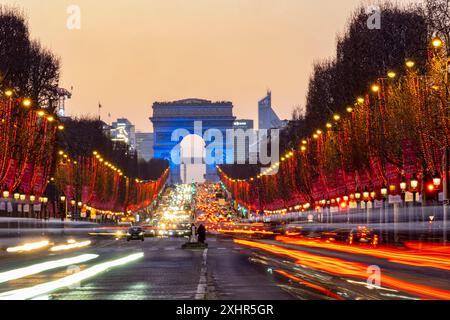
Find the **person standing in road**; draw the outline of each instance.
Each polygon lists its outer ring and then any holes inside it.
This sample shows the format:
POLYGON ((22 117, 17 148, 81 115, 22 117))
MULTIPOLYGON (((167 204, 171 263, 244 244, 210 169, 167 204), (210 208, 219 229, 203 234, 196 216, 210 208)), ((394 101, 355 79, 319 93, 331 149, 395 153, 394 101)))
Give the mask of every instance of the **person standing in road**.
POLYGON ((204 224, 200 224, 200 225, 197 230, 198 238, 198 242, 203 243, 201 244, 205 243, 206 235, 206 230, 204 226, 202 225, 204 224))
POLYGON ((194 223, 192 223, 191 228, 191 232, 190 241, 191 243, 196 242, 198 241, 196 239, 197 229, 194 223))

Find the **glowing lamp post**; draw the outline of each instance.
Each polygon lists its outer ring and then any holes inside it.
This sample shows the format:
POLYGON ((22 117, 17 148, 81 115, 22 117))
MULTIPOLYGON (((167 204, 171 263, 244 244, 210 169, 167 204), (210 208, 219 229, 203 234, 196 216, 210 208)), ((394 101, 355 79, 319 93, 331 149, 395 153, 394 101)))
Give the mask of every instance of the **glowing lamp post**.
POLYGON ((60 195, 60 199, 63 209, 62 208, 63 213, 61 215, 61 221, 64 221, 67 216, 68 206, 68 204, 66 196, 62 195, 61 197, 60 195))
POLYGON ((436 193, 436 202, 439 203, 439 192, 441 183, 441 179, 439 174, 437 173, 439 172, 435 172, 432 179, 434 187, 435 187, 436 193))
POLYGON ((418 185, 418 180, 416 176, 417 175, 414 175, 411 180, 410 183, 411 190, 413 194, 413 203, 415 206, 416 200, 416 196, 418 185))
POLYGON ((366 215, 367 223, 371 222, 370 221, 369 211, 368 204, 370 195, 368 191, 367 186, 364 187, 363 195, 363 199, 365 203, 366 215))

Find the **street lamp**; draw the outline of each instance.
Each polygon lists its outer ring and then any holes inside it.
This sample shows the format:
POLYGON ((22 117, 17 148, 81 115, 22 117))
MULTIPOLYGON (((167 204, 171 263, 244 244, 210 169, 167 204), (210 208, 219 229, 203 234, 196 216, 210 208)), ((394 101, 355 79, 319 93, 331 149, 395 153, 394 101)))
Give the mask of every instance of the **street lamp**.
POLYGON ((439 190, 439 187, 441 183, 441 179, 437 171, 435 171, 433 178, 433 183, 437 190, 438 188, 439 190))
POLYGON ((47 217, 47 204, 49 199, 47 197, 43 197, 44 210, 43 211, 44 219, 48 218, 47 217))
POLYGON ((366 187, 365 185, 363 193, 363 197, 365 204, 366 216, 366 220, 368 224, 370 222, 369 211, 368 205, 369 197, 369 193, 367 189, 367 185, 366 187))
POLYGON ((415 174, 414 174, 410 182, 411 189, 413 194, 413 204, 417 203, 416 202, 416 194, 418 186, 418 180, 415 174))
POLYGON ((388 192, 388 191, 387 187, 383 184, 383 186, 382 186, 380 191, 382 196, 385 198, 388 192))
POLYGON ((367 189, 367 187, 365 187, 363 194, 363 198, 366 200, 370 199, 369 198, 369 193, 367 189))
POLYGON ((415 62, 411 60, 407 60, 406 63, 405 63, 408 68, 413 68, 415 66, 415 62))
POLYGON ((358 202, 359 201, 361 197, 361 194, 358 189, 355 193, 355 198, 358 202))
POLYGON ((9 191, 5 191, 7 190, 3 191, 3 198, 8 199, 10 194, 9 191))
POLYGON ((443 44, 442 40, 438 37, 436 37, 432 40, 432 44, 434 48, 441 48, 443 44))
POLYGON ((387 76, 391 79, 395 78, 397 74, 393 71, 389 71, 387 74, 387 76))
POLYGON ((400 188, 402 191, 404 193, 407 187, 406 181, 405 180, 403 176, 401 183, 400 181, 400 188))
POLYGON ((405 180, 404 176, 402 176, 400 184, 399 184, 402 195, 403 206, 405 205, 406 201, 405 197, 405 193, 407 186, 407 184, 405 180))
POLYGON ((68 210, 68 206, 67 199, 65 195, 61 195, 60 198, 61 203, 63 204, 64 214, 65 215, 61 214, 61 221, 65 221, 64 220, 67 216, 68 210))
POLYGON ((30 107, 31 105, 32 104, 30 99, 27 98, 23 100, 22 103, 24 107, 30 107))
POLYGON ((441 181, 441 179, 439 174, 436 170, 435 172, 432 179, 433 183, 434 187, 435 185, 436 195, 436 202, 438 205, 439 201, 439 193, 441 181))

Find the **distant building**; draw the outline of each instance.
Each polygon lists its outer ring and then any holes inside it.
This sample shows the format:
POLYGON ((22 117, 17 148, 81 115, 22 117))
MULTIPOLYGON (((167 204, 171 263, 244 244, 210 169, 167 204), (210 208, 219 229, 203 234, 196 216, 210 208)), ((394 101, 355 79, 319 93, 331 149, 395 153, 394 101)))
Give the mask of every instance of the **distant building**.
POLYGON ((102 128, 102 131, 104 135, 111 139, 111 132, 112 126, 108 124, 102 120, 99 120, 101 124, 102 128))
POLYGON ((136 142, 135 127, 128 119, 124 118, 120 118, 116 120, 118 121, 112 123, 110 131, 111 135, 111 141, 118 141, 123 142, 129 145, 130 150, 136 150, 136 142))
POLYGON ((275 112, 272 107, 271 100, 271 93, 272 92, 268 91, 266 97, 259 101, 258 104, 259 129, 266 129, 279 128, 283 127, 283 122, 279 118, 275 112))
POLYGON ((72 95, 72 93, 67 90, 66 89, 58 87, 54 89, 55 98, 49 103, 52 104, 52 108, 56 109, 56 112, 59 117, 65 117, 65 103, 66 99, 71 99, 72 95))
POLYGON ((246 130, 253 130, 254 126, 254 121, 249 119, 238 119, 233 122, 233 129, 235 130, 240 129, 247 133, 246 135, 236 135, 234 143, 234 163, 238 164, 242 164, 247 163, 250 155, 250 140, 247 135, 251 133, 246 130))
POLYGON ((136 132, 135 137, 136 135, 136 149, 138 156, 139 159, 143 159, 146 161, 148 161, 153 158, 154 133, 150 133, 136 132))

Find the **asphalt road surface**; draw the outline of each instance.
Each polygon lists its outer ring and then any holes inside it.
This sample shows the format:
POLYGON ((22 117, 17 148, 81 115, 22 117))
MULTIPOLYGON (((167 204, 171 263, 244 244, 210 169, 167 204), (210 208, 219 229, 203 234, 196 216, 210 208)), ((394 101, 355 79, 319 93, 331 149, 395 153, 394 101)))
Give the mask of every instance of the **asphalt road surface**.
POLYGON ((146 238, 145 242, 118 240, 97 237, 93 239, 94 243, 90 247, 49 254, 45 249, 24 253, 9 253, 3 252, 0 256, 0 272, 14 270, 39 263, 87 254, 95 254, 99 256, 87 262, 46 271, 0 284, 0 294, 10 293, 18 289, 28 288, 60 279, 93 266, 125 257, 135 253, 144 253, 143 257, 123 265, 112 268, 84 281, 78 286, 63 287, 53 292, 34 297, 40 299, 68 299, 72 300, 89 299, 126 299, 130 300, 151 299, 293 299, 292 295, 283 290, 263 268, 248 261, 253 250, 234 244, 230 238, 208 238, 209 249, 189 250, 180 248, 187 239, 181 238, 146 238))
MULTIPOLYGON (((233 238, 226 236, 208 236, 208 249, 189 250, 180 248, 187 239, 181 238, 146 238, 145 242, 116 240, 111 237, 93 237, 77 235, 72 238, 78 243, 89 240, 93 243, 84 247, 52 252, 49 246, 27 252, 9 252, 2 250, 0 254, 0 299, 100 300, 203 299, 214 300, 254 299, 263 300, 311 299, 450 299, 450 290, 448 262, 432 255, 430 261, 438 266, 416 266, 392 259, 338 251, 328 248, 318 248, 268 239, 233 238), (371 275, 365 270, 370 266, 381 269, 383 282, 379 287, 369 286, 366 280, 371 275), (66 258, 80 259, 80 255, 85 261, 66 262, 61 265, 49 267, 47 263, 59 263, 66 258)), ((58 236, 50 239, 54 246, 67 242, 68 236, 58 236)), ((398 259, 410 259, 402 256, 398 259)))

